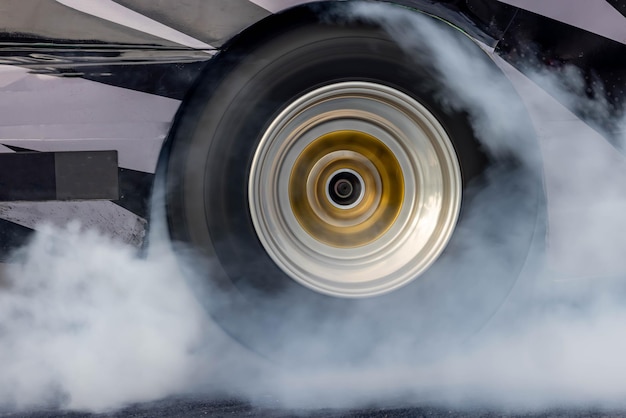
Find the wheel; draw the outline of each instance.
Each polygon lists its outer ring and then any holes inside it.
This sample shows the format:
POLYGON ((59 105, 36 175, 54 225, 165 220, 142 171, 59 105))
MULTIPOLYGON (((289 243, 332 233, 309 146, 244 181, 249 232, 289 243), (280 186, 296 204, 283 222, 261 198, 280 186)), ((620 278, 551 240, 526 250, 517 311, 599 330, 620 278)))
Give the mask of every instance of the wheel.
MULTIPOLYGON (((295 358, 355 359, 384 344, 410 341, 422 348, 439 339, 470 334, 481 326, 500 305, 519 276, 532 241, 541 198, 541 184, 510 156, 497 161, 485 154, 473 132, 467 113, 441 105, 437 98, 442 86, 433 73, 427 55, 418 60, 404 52, 384 31, 370 24, 343 25, 311 20, 243 45, 234 45, 217 58, 185 106, 173 132, 168 170, 168 219, 173 238, 191 247, 206 261, 201 276, 200 296, 218 323, 239 340, 258 351, 273 356, 289 354, 295 358)), ((455 35, 474 48, 461 34, 455 35)))

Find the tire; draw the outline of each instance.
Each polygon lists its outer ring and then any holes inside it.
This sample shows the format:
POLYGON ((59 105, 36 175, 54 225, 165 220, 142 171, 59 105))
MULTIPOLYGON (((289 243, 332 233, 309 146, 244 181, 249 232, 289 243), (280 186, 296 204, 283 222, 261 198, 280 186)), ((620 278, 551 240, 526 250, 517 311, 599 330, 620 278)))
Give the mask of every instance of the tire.
POLYGON ((497 160, 485 155, 473 133, 467 112, 453 110, 436 100, 441 89, 426 56, 419 60, 407 55, 385 32, 370 24, 340 25, 312 20, 242 46, 233 45, 217 58, 185 106, 173 131, 168 169, 168 219, 173 239, 191 248, 204 262, 197 292, 217 322, 240 342, 273 358, 345 361, 366 358, 383 344, 408 344, 425 349, 435 342, 457 340, 478 330, 501 305, 520 275, 534 238, 542 194, 541 183, 510 155, 497 160))

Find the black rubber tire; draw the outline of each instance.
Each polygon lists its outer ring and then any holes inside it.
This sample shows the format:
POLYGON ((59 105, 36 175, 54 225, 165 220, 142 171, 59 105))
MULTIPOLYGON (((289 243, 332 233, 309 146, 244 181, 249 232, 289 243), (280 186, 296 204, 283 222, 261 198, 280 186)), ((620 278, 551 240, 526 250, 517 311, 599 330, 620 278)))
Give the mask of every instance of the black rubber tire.
POLYGON ((168 220, 174 240, 185 243, 206 261, 197 292, 217 322, 229 333, 249 347, 274 358, 288 354, 299 363, 305 358, 343 360, 361 358, 384 343, 409 342, 425 348, 433 341, 470 335, 489 319, 509 293, 524 264, 535 233, 542 193, 541 182, 508 157, 505 162, 490 160, 482 153, 465 112, 457 112, 439 104, 436 98, 440 87, 426 56, 419 59, 408 55, 383 31, 369 24, 343 25, 313 21, 243 46, 235 45, 217 57, 181 113, 171 138, 172 145, 168 169, 168 220), (420 101, 440 120, 452 139, 460 161, 464 185, 462 213, 456 232, 443 255, 427 272, 407 286, 384 296, 366 299, 344 299, 325 296, 303 287, 285 275, 271 260, 258 239, 249 213, 247 184, 253 154, 266 127, 285 106, 308 91, 331 83, 354 80, 371 81, 394 87, 420 101))

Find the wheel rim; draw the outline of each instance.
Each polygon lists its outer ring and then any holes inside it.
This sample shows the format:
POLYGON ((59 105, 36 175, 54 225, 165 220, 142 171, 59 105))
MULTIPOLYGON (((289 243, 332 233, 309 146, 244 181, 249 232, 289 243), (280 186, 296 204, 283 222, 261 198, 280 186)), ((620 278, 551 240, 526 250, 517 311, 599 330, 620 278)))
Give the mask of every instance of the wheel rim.
POLYGON ((425 107, 409 96, 388 86, 367 82, 345 82, 322 87, 295 100, 274 119, 262 137, 254 155, 248 185, 250 212, 259 240, 273 261, 294 280, 318 292, 339 297, 368 297, 390 292, 418 277, 440 256, 454 230, 460 209, 462 186, 459 164, 451 141, 443 127, 425 107))

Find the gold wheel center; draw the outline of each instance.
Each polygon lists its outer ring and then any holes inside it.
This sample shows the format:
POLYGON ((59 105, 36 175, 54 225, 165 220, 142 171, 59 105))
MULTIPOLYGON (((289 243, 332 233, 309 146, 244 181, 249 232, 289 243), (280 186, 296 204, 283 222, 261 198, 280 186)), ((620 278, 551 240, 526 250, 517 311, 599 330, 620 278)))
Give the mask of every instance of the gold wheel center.
POLYGON ((298 156, 290 173, 289 186, 289 196, 291 208, 298 222, 307 233, 314 238, 329 245, 342 248, 349 248, 363 246, 377 239, 392 226, 400 212, 404 198, 404 180, 401 167, 392 151, 382 142, 373 136, 360 131, 342 130, 322 135, 311 142, 298 156))

